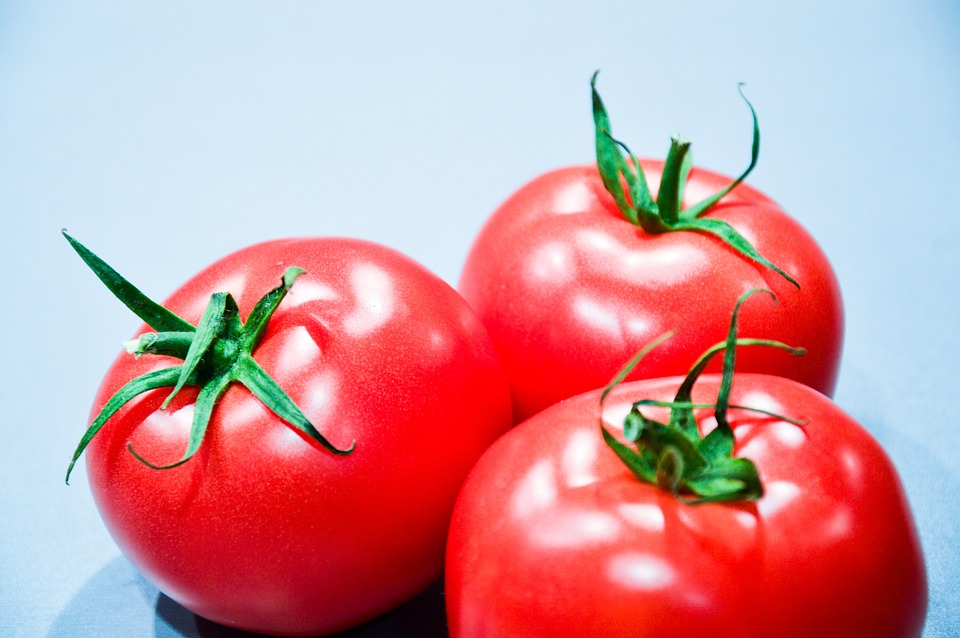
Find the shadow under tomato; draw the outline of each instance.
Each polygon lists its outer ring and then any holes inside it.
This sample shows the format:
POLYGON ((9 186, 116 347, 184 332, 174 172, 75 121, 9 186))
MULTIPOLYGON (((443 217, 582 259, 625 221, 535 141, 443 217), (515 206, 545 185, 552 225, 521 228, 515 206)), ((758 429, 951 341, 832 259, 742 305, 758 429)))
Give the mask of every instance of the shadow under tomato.
MULTIPOLYGON (((90 577, 62 607, 47 633, 45 638, 76 638, 82 636, 121 636, 167 638, 252 638, 258 634, 234 630, 198 617, 160 592, 150 583, 122 556, 115 556, 90 577)), ((422 593, 398 608, 361 626, 336 635, 332 638, 448 638, 444 609, 443 586, 439 580, 422 593)))
MULTIPOLYGON (((403 605, 363 625, 337 634, 330 638, 448 638, 445 616, 442 581, 437 581, 426 590, 403 605)), ((157 636, 170 636, 171 629, 174 634, 186 638, 254 638, 262 635, 229 628, 197 616, 161 593, 157 597, 156 610, 157 636)))

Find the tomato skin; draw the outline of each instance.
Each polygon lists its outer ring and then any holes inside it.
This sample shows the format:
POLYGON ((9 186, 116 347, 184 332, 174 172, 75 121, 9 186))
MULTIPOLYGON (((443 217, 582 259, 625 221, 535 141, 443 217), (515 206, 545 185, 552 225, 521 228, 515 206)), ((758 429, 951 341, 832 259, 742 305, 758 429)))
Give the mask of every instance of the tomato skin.
MULTIPOLYGON (((369 619, 410 598, 441 575, 446 530, 459 486, 482 451, 511 424, 509 390, 492 346, 478 319, 452 288, 408 258, 376 244, 346 239, 277 240, 243 249, 211 265, 184 284, 164 305, 195 324, 214 291, 231 291, 244 318, 259 298, 277 284, 286 265, 306 268, 277 310, 253 356, 333 444, 344 449, 356 440, 356 448, 349 456, 335 456, 278 419, 242 386, 231 385, 215 409, 205 439, 195 457, 177 468, 157 471, 142 464, 127 450, 128 443, 144 458, 156 464, 176 462, 185 450, 197 390, 186 388, 164 412, 158 409, 169 389, 142 394, 111 419, 86 449, 88 477, 100 514, 123 553, 159 590, 200 616, 240 629, 281 635, 316 635, 338 631, 369 619)), ((121 355, 107 373, 93 405, 93 415, 121 385, 132 378, 176 361, 162 357, 121 355)))
MULTIPOLYGON (((517 422, 560 400, 605 385, 633 353, 665 332, 681 327, 685 338, 673 340, 649 355, 630 378, 652 378, 686 374, 686 366, 708 347, 725 339, 730 302, 748 289, 765 288, 776 293, 780 305, 775 311, 760 304, 744 310, 741 320, 743 336, 759 335, 809 349, 803 360, 769 349, 744 349, 737 369, 793 378, 830 396, 835 389, 843 341, 843 311, 839 284, 826 256, 808 233, 766 196, 742 183, 703 216, 724 219, 737 229, 762 255, 800 281, 800 291, 776 273, 745 258, 713 236, 690 231, 651 235, 624 219, 603 185, 595 165, 560 169, 538 177, 521 188, 496 210, 477 237, 466 262, 457 288, 481 317, 497 348, 511 384, 517 422)), ((693 168, 687 187, 686 201, 695 203, 724 188, 732 179, 693 168)), ((641 160, 653 193, 658 187, 662 162, 641 160)))
MULTIPOLYGON (((481 457, 465 484, 457 503, 448 540, 446 578, 448 613, 452 638, 518 638, 560 635, 571 638, 655 638, 679 636, 810 638, 831 637, 911 638, 920 636, 927 606, 926 577, 920 545, 903 489, 891 461, 868 433, 826 397, 794 381, 757 374, 738 374, 731 401, 809 420, 803 427, 732 409, 736 455, 753 459, 765 486, 765 496, 754 502, 687 505, 665 491, 637 480, 602 440, 597 421, 599 390, 555 404, 507 433, 481 457)), ((633 401, 645 398, 671 400, 681 380, 675 378, 632 382, 617 388, 606 403, 603 416, 611 432, 622 439, 622 422, 633 401)), ((694 401, 713 401, 718 393, 719 375, 704 375, 695 387, 694 401)), ((711 427, 709 412, 700 411, 701 427, 711 427)))

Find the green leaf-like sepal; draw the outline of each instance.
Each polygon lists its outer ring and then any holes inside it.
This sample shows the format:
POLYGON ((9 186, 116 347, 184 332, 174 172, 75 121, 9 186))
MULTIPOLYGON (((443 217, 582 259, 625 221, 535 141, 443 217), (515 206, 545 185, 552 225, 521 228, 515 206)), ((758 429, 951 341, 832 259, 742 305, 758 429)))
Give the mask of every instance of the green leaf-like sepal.
POLYGON ((329 451, 338 455, 346 455, 353 451, 355 442, 345 449, 339 449, 321 435, 297 406, 275 381, 249 356, 243 356, 238 361, 234 373, 234 379, 242 384, 267 407, 279 417, 316 441, 329 451))
POLYGON ((759 156, 760 136, 757 114, 753 106, 743 93, 742 84, 738 85, 738 91, 750 110, 753 126, 753 134, 750 163, 746 169, 724 189, 683 210, 685 186, 693 163, 689 140, 674 135, 662 172, 660 186, 656 199, 652 196, 639 160, 625 145, 612 136, 609 116, 596 88, 597 71, 591 78, 591 84, 597 163, 601 179, 625 219, 652 234, 688 231, 705 233, 718 238, 743 256, 766 268, 771 269, 798 288, 799 284, 793 277, 761 255, 742 235, 726 222, 719 219, 702 217, 707 211, 746 179, 755 167, 759 156), (625 181, 630 195, 622 188, 625 181))
POLYGON ((207 351, 211 348, 221 332, 221 324, 225 315, 227 294, 223 293, 214 293, 198 324, 194 339, 192 340, 185 357, 180 376, 173 390, 161 405, 161 409, 165 409, 180 391, 197 368, 207 351))
POLYGON ((620 211, 632 223, 639 225, 641 214, 651 214, 657 218, 656 205, 652 198, 643 172, 634 156, 628 152, 632 165, 626 160, 621 152, 620 143, 612 137, 609 117, 600 96, 595 87, 597 76, 599 72, 595 72, 591 80, 595 128, 597 161, 603 183, 614 199, 620 211), (621 183, 621 176, 628 183, 633 198, 628 199, 621 183))
POLYGON ((82 259, 111 292, 142 320, 157 331, 193 332, 196 328, 191 324, 150 299, 96 255, 63 230, 63 235, 82 259))
POLYGON ((160 470, 172 469, 181 465, 191 459, 198 450, 206 433, 214 408, 222 395, 226 390, 230 382, 229 377, 223 375, 202 386, 196 398, 193 419, 188 441, 188 447, 181 459, 168 465, 156 465, 143 457, 135 451, 131 444, 127 446, 129 451, 140 461, 153 469, 160 470))
POLYGON ((752 104, 743 93, 743 83, 738 83, 738 90, 741 97, 747 105, 751 113, 753 130, 752 134, 751 157, 748 167, 729 185, 717 193, 691 206, 683 212, 683 217, 690 219, 698 217, 728 194, 741 183, 745 180, 755 167, 758 161, 760 146, 760 134, 757 114, 752 104))
POLYGON ((600 405, 602 406, 608 395, 616 386, 623 382, 626 377, 631 373, 645 356, 651 351, 667 340, 674 336, 676 331, 670 331, 661 335, 646 345, 639 351, 622 367, 603 391, 600 398, 600 405))
POLYGON ((689 140, 674 135, 671 140, 671 144, 661 177, 660 185, 657 197, 657 207, 666 226, 672 226, 678 222, 686 184, 692 165, 692 154, 690 150, 691 144, 689 140))
POLYGON ((134 339, 123 342, 124 350, 138 358, 144 354, 165 355, 181 359, 185 359, 195 336, 195 331, 189 332, 151 332, 145 333, 134 339))
POLYGON ((656 485, 656 459, 641 454, 644 450, 637 451, 622 443, 616 438, 601 424, 601 431, 604 439, 607 444, 618 456, 631 471, 642 481, 656 485))
POLYGON ((284 272, 281 279, 281 285, 271 290, 257 302, 247 319, 242 340, 245 349, 251 350, 261 339, 272 316, 279 305, 291 288, 298 277, 307 272, 303 269, 298 267, 289 267, 284 272))
POLYGON ((627 377, 649 351, 671 335, 664 335, 635 355, 617 374, 601 395, 601 432, 606 443, 638 479, 674 493, 689 503, 714 502, 759 498, 764 492, 755 465, 748 459, 733 456, 735 440, 727 418, 728 409, 746 410, 797 424, 803 422, 760 409, 730 404, 737 348, 743 346, 766 346, 784 350, 798 357, 806 351, 776 341, 738 338, 737 327, 740 308, 747 299, 758 292, 773 294, 765 290, 750 290, 739 298, 733 312, 726 340, 711 347, 698 358, 679 387, 673 401, 642 399, 634 403, 623 424, 623 438, 636 446, 636 451, 612 435, 602 421, 602 407, 610 392, 627 377), (724 351, 723 372, 716 402, 709 404, 692 403, 692 387, 713 358, 724 351), (705 436, 701 435, 694 409, 712 409, 718 426, 705 436), (644 415, 641 408, 653 406, 670 408, 669 423, 661 423, 644 415))
POLYGON ((245 324, 241 321, 236 300, 227 292, 214 293, 196 327, 151 300, 88 249, 64 231, 64 235, 74 249, 115 296, 158 332, 145 334, 124 343, 125 350, 137 357, 152 354, 182 359, 184 364, 146 374, 127 383, 108 401, 84 434, 70 462, 66 475, 67 483, 77 461, 86 447, 103 426, 118 410, 135 397, 147 391, 165 387, 173 387, 161 406, 164 410, 183 387, 192 386, 199 387, 187 448, 179 461, 166 465, 159 465, 143 457, 128 444, 128 449, 135 457, 149 467, 160 470, 174 468, 190 460, 200 448, 211 417, 222 395, 232 383, 240 382, 280 418, 334 454, 345 455, 354 450, 354 442, 346 450, 334 446, 312 424, 281 387, 257 364, 252 355, 277 308, 298 277, 305 272, 301 267, 289 267, 283 273, 280 285, 268 292, 253 308, 245 324))
POLYGON ((799 289, 800 285, 794 278, 764 257, 732 226, 723 219, 699 217, 694 219, 682 220, 672 226, 671 230, 679 231, 690 230, 710 234, 719 238, 745 257, 774 271, 799 289))
POLYGON ((763 488, 755 464, 747 458, 730 457, 712 463, 706 470, 684 482, 684 487, 698 496, 687 501, 693 503, 724 502, 740 500, 754 500, 763 496, 763 488))
POLYGON ((107 402, 84 434, 73 455, 68 467, 65 480, 69 485, 69 478, 76 463, 84 450, 93 438, 107 421, 121 408, 137 396, 151 390, 164 387, 171 387, 175 385, 180 373, 180 366, 155 371, 136 378, 130 381, 118 390, 107 402))

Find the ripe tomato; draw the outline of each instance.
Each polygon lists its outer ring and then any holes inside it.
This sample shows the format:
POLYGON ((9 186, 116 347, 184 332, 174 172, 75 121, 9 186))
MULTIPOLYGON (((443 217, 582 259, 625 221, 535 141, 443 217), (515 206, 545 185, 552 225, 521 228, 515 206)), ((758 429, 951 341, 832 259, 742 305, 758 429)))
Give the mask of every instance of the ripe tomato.
MULTIPOLYGON (((232 627, 273 634, 308 635, 335 632, 369 619, 413 596, 441 575, 446 530, 458 489, 478 455, 511 424, 508 387, 491 344, 478 319, 452 288, 411 260, 383 246, 349 239, 292 239, 264 243, 238 251, 198 273, 171 296, 165 307, 196 325, 214 292, 230 291, 244 318, 289 265, 306 269, 277 308, 253 354, 257 363, 273 378, 335 449, 355 448, 348 454, 335 454, 276 416, 242 384, 230 385, 214 409, 203 441, 191 459, 171 469, 153 470, 130 452, 155 465, 174 464, 183 458, 197 405, 197 389, 186 386, 164 411, 160 407, 170 390, 153 389, 132 400, 108 421, 85 449, 89 483, 105 524, 127 558, 164 593, 198 615, 232 627)), ((170 357, 121 355, 108 371, 92 407, 95 416, 123 383, 172 363, 170 357)))
MULTIPOLYGON (((927 603, 925 573, 917 535, 901 484, 889 458, 867 432, 823 395, 791 380, 756 374, 741 374, 732 386, 731 403, 761 408, 806 421, 804 426, 733 408, 727 414, 735 436, 734 454, 753 460, 766 493, 757 500, 692 505, 666 490, 639 481, 604 441, 597 423, 599 390, 555 404, 507 433, 482 456, 465 483, 455 509, 448 544, 446 579, 448 613, 452 638, 517 638, 555 636, 574 638, 660 638, 676 636, 712 636, 718 638, 851 638, 911 638, 920 636, 927 603)), ((672 400, 681 380, 674 378, 631 382, 618 387, 608 397, 602 417, 613 436, 622 441, 624 417, 638 399, 672 400)), ((693 402, 712 402, 719 392, 720 376, 710 373, 694 385, 693 402)), ((700 409, 696 417, 702 432, 714 427, 713 411, 700 409)), ((664 408, 642 408, 646 414, 663 417, 664 408)))
MULTIPOLYGON (((671 329, 683 328, 684 337, 651 354, 635 372, 633 379, 682 375, 689 359, 724 337, 727 301, 752 288, 772 289, 781 302, 775 317, 754 308, 744 312, 742 326, 780 341, 805 344, 809 354, 800 362, 779 351, 743 352, 740 369, 792 378, 831 396, 835 388, 843 339, 843 311, 838 282, 828 260, 813 238, 769 197, 741 183, 693 221, 715 227, 725 221, 764 257, 799 282, 799 290, 777 271, 743 255, 712 233, 686 228, 669 232, 647 230, 629 205, 622 210, 603 182, 636 181, 627 165, 603 179, 597 165, 562 168, 534 179, 506 200, 492 215, 474 242, 457 288, 479 315, 495 343, 512 388, 515 418, 519 421, 564 398, 603 386, 625 360, 643 344, 671 329)), ((731 185, 731 178, 695 168, 682 180, 687 165, 673 152, 685 142, 675 138, 667 175, 674 188, 661 188, 665 162, 639 160, 650 192, 681 193, 672 207, 683 227, 690 208, 677 213, 679 202, 703 202, 731 185)), ((606 114, 596 93, 598 156, 602 161, 613 162, 606 114)), ((663 213, 670 207, 661 193, 659 210, 663 213)), ((760 134, 755 125, 754 163, 760 134)), ((628 200, 639 202, 642 194, 637 189, 628 200)))

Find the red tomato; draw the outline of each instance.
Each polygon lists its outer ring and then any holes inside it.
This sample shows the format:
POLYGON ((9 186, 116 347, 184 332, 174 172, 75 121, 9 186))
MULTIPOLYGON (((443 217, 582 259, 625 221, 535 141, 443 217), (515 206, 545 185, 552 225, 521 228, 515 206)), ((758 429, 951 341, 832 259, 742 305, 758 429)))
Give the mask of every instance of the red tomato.
MULTIPOLYGON (((285 267, 295 265, 307 269, 280 304, 254 353, 256 360, 286 392, 330 443, 343 450, 355 441, 355 450, 339 457, 278 418, 242 385, 231 385, 214 410, 205 439, 194 457, 174 469, 153 470, 129 453, 127 445, 152 464, 171 464, 185 455, 197 390, 185 387, 166 410, 158 409, 170 390, 153 390, 135 399, 108 421, 87 447, 87 471, 94 498, 108 528, 126 557, 160 590, 196 614, 232 627, 273 634, 312 635, 338 631, 369 619, 413 596, 441 575, 446 530, 459 486, 482 451, 510 425, 509 391, 492 346, 479 321, 453 289, 407 257, 375 244, 345 239, 296 239, 268 242, 241 250, 204 269, 170 297, 165 306, 195 325, 214 292, 230 291, 245 318, 264 293, 275 287, 285 267)), ((93 406, 93 415, 128 380, 172 363, 169 357, 121 355, 107 373, 93 406)))
MULTIPOLYGON (((843 338, 842 302, 837 279, 824 253, 808 233, 768 197, 742 183, 699 217, 727 221, 764 257, 800 282, 799 289, 773 270, 743 256, 712 234, 688 230, 653 234, 627 220, 604 185, 596 165, 560 169, 534 179, 505 201, 486 223, 469 253, 458 288, 480 317, 492 337, 510 381, 518 421, 566 397, 603 386, 633 352, 666 331, 682 327, 685 336, 652 353, 634 373, 632 379, 683 375, 691 358, 725 337, 728 302, 750 288, 771 289, 780 300, 780 309, 772 316, 762 308, 746 309, 741 320, 744 331, 757 331, 774 340, 806 345, 809 354, 800 362, 780 351, 744 351, 740 370, 790 377, 831 396, 836 383, 843 338)), ((689 174, 683 201, 698 203, 729 186, 733 179, 695 168, 689 174)), ((657 193, 665 163, 640 160, 651 192, 657 193)))
MULTIPOLYGON (((485 453, 467 479, 456 506, 448 542, 446 580, 448 613, 452 638, 516 638, 554 636, 569 638, 661 638, 679 636, 810 638, 903 638, 920 636, 927 603, 925 571, 915 528, 900 481, 890 460, 871 436, 823 395, 793 381, 759 374, 742 374, 733 383, 732 402, 807 420, 803 427, 734 408, 727 414, 735 436, 734 455, 753 459, 766 492, 759 500, 689 505, 667 491, 639 481, 604 442, 597 422, 599 390, 552 406, 506 434, 485 453)), ((633 382, 614 389, 602 412, 608 429, 620 440, 623 421, 633 402, 642 399, 671 401, 681 380, 675 378, 633 382)), ((694 388, 693 402, 713 402, 719 390, 720 375, 704 375, 694 388)), ((712 411, 698 410, 700 430, 712 428, 712 411)), ((643 409, 645 413, 663 419, 664 408, 643 409)))

